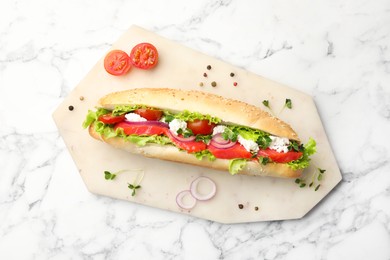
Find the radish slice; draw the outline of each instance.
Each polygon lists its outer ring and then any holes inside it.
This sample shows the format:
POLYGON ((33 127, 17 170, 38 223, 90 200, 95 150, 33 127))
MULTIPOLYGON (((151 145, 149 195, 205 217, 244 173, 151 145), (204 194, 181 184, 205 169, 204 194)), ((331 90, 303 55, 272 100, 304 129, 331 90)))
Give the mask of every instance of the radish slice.
POLYGON ((177 204, 180 208, 188 210, 193 208, 196 204, 196 199, 194 198, 189 190, 186 190, 179 192, 176 197, 176 202, 177 204))
POLYGON ((201 176, 196 179, 191 183, 190 188, 191 195, 196 199, 200 201, 205 201, 210 199, 214 197, 216 193, 216 183, 209 178, 204 176, 201 176), (205 187, 206 187, 208 191, 203 191, 205 187), (200 185, 204 186, 202 190, 200 185))

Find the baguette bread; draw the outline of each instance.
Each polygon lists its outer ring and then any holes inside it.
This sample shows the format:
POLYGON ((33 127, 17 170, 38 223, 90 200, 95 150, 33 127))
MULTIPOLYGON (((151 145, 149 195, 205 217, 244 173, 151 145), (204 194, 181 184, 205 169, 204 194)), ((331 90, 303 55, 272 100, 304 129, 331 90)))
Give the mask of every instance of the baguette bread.
MULTIPOLYGON (((299 141, 298 135, 294 131, 289 125, 266 112, 252 105, 239 101, 225 98, 215 95, 198 91, 187 91, 176 89, 165 89, 141 88, 112 93, 102 98, 98 102, 98 107, 113 110, 116 106, 141 104, 148 107, 152 107, 173 112, 177 112, 185 110, 198 112, 204 114, 208 114, 222 119, 224 124, 232 124, 241 125, 261 130, 280 137, 285 137, 291 140, 299 141)), ((144 146, 138 146, 120 137, 105 138, 94 130, 94 125, 89 125, 89 133, 93 138, 107 143, 116 148, 148 157, 184 163, 227 171, 229 168, 229 160, 225 159, 218 159, 211 161, 206 158, 199 160, 192 154, 181 151, 176 147, 172 145, 147 144, 144 146)), ((263 165, 256 161, 249 161, 239 173, 240 174, 259 176, 267 176, 289 178, 295 178, 300 176, 303 170, 293 170, 285 163, 270 163, 263 165)))

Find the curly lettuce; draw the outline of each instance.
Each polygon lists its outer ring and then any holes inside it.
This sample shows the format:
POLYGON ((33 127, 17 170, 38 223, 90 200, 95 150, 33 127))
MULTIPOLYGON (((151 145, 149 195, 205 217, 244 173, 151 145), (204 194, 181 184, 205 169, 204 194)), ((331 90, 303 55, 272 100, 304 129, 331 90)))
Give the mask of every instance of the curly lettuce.
POLYGON ((308 167, 310 163, 310 156, 316 153, 316 143, 314 139, 310 138, 309 138, 308 142, 304 145, 303 154, 301 158, 297 160, 292 161, 287 163, 290 168, 294 170, 303 169, 308 167))
POLYGON ((173 115, 174 118, 179 119, 185 121, 203 120, 207 120, 211 123, 217 124, 221 122, 222 120, 216 117, 213 117, 207 114, 207 115, 202 114, 197 112, 191 112, 187 110, 185 110, 181 112, 173 115))
POLYGON ((84 129, 90 126, 93 122, 97 121, 99 116, 110 113, 110 111, 106 109, 102 108, 98 108, 96 111, 88 110, 88 113, 85 120, 84 121, 82 125, 84 129))
POLYGON ((229 171, 231 175, 234 175, 241 171, 246 166, 247 162, 247 160, 245 159, 234 159, 229 161, 229 171))

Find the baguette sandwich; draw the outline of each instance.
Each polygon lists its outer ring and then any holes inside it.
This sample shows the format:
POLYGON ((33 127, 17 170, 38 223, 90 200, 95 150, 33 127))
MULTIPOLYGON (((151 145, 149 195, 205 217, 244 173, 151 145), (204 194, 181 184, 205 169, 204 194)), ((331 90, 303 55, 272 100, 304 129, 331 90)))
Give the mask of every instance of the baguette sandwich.
POLYGON ((309 156, 316 152, 315 141, 311 138, 304 146, 300 141, 297 135, 289 125, 266 112, 252 105, 246 103, 199 91, 186 91, 177 89, 157 88, 139 88, 113 93, 101 98, 95 111, 89 111, 83 125, 92 137, 129 152, 155 158, 207 167, 215 169, 228 171, 232 174, 239 174, 293 178, 299 177, 304 169, 308 167, 310 160, 309 156))

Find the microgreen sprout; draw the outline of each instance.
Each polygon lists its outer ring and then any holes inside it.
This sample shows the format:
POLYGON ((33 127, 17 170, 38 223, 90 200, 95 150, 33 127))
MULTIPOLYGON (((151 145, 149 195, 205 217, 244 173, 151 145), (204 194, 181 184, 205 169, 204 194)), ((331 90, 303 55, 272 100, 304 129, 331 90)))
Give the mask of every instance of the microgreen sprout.
POLYGON ((142 187, 139 185, 129 184, 128 182, 128 188, 132 190, 132 196, 135 196, 136 194, 136 190, 142 187))
POLYGON ((270 105, 269 100, 263 100, 262 103, 264 106, 268 108, 271 113, 272 115, 273 113, 273 112, 270 105))
POLYGON ((117 172, 111 173, 111 172, 106 170, 105 172, 104 170, 104 176, 106 180, 114 180, 118 174, 119 174, 125 171, 126 170, 122 170, 117 172))
POLYGON ((280 114, 282 113, 285 108, 292 109, 292 103, 291 99, 286 99, 285 102, 284 106, 282 108, 279 113, 280 114))
POLYGON ((320 182, 322 181, 324 173, 327 172, 325 171, 327 170, 316 167, 316 171, 312 172, 310 176, 306 176, 306 178, 299 178, 295 179, 295 183, 301 188, 303 188, 307 186, 310 188, 314 187, 314 191, 317 191, 320 187, 321 186, 320 182), (308 178, 310 181, 311 182, 307 185, 306 181, 307 181, 308 178))
POLYGON ((144 176, 144 171, 140 170, 139 170, 141 174, 141 178, 138 173, 138 175, 137 175, 132 184, 128 183, 128 187, 131 191, 132 189, 132 194, 130 195, 134 196, 136 195, 136 191, 141 188, 140 184, 144 176))
POLYGON ((141 188, 140 184, 144 176, 144 171, 140 169, 132 169, 130 170, 123 170, 116 172, 113 173, 109 171, 104 171, 104 178, 107 180, 114 180, 117 176, 119 174, 123 172, 139 172, 136 176, 133 182, 134 183, 127 183, 130 190, 132 190, 132 194, 130 195, 134 196, 136 195, 136 191, 141 188))

